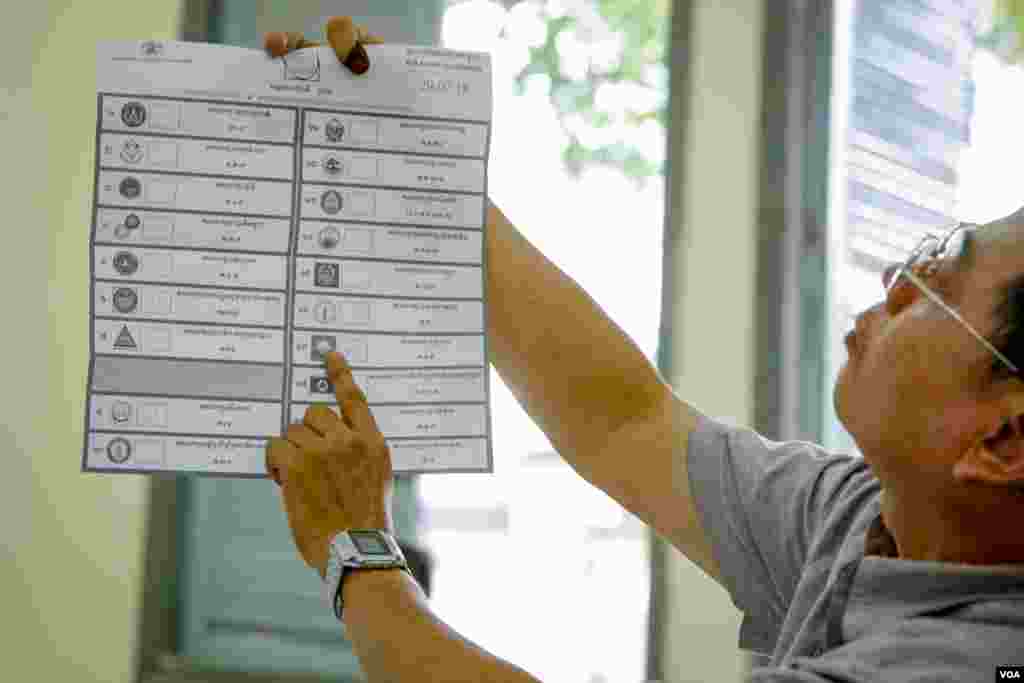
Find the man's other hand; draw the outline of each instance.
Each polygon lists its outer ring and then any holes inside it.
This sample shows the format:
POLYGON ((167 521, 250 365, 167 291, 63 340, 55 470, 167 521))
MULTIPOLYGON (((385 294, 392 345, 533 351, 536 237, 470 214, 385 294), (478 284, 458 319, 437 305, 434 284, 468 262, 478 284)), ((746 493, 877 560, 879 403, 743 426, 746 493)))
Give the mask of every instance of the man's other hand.
POLYGON ((308 565, 324 576, 328 557, 328 543, 339 532, 350 529, 377 529, 394 533, 392 513, 393 473, 389 448, 368 406, 366 396, 355 382, 349 364, 339 352, 326 354, 327 376, 336 391, 337 412, 323 404, 313 404, 306 410, 302 422, 289 425, 283 438, 269 438, 266 455, 266 469, 271 478, 280 485, 285 509, 297 549, 308 565))
MULTIPOLYGON (((383 43, 382 39, 369 33, 364 26, 355 24, 350 16, 336 16, 327 20, 324 28, 328 43, 334 50, 340 61, 354 73, 359 74, 365 73, 369 68, 369 59, 363 45, 383 43)), ((321 41, 308 40, 299 32, 279 32, 265 32, 264 45, 272 56, 280 57, 293 50, 323 45, 321 41)))

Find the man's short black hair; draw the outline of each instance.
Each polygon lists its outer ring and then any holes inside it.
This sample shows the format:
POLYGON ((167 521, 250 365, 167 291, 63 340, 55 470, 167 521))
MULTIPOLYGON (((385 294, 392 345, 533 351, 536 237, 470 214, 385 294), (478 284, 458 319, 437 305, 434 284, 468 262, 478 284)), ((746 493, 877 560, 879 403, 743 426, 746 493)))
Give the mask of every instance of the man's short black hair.
MULTIPOLYGON (((996 328, 993 338, 993 345, 1019 368, 1024 368, 1024 272, 1003 286, 998 295, 994 316, 996 321, 996 328)), ((1005 379, 1013 375, 1012 371, 999 359, 993 358, 992 374, 995 380, 1005 379)), ((1024 379, 1023 372, 1020 378, 1024 379)))
MULTIPOLYGON (((1024 271, 1003 286, 999 293, 994 314, 996 326, 992 344, 1016 366, 1022 369, 1021 379, 1024 379, 1024 271)), ((1011 377, 1013 373, 1006 365, 997 359, 992 359, 996 362, 992 367, 993 380, 998 381, 1011 377)), ((1000 222, 1005 222, 1019 229, 1024 227, 1024 206, 1000 222)))
MULTIPOLYGON (((1000 352, 1019 368, 1024 369, 1024 274, 1019 274, 1001 289, 994 314, 996 319, 996 330, 993 343, 1000 352)), ((994 358, 994 364, 991 369, 994 382, 1010 378, 1014 373, 999 359, 994 358)), ((1024 502, 1024 482, 1011 488, 1024 502)), ((1024 380, 1024 371, 1017 376, 1024 380)))

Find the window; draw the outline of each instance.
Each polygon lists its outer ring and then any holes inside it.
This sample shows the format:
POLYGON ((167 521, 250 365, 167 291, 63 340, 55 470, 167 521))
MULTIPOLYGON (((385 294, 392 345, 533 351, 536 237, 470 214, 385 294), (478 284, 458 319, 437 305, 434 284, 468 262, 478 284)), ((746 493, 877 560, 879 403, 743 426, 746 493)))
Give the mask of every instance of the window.
MULTIPOLYGON (((641 523, 606 495, 580 478, 552 449, 551 445, 492 369, 491 378, 495 475, 427 475, 418 480, 425 511, 422 539, 435 556, 433 608, 453 626, 482 646, 544 679, 588 683, 645 679, 649 577, 646 533, 641 523)), ((527 63, 529 47, 543 41, 546 29, 535 2, 519 3, 509 10, 497 3, 475 0, 451 5, 443 22, 443 42, 446 47, 491 52, 494 62, 494 110, 489 193, 532 243, 580 284, 654 361, 659 329, 663 197, 660 177, 642 189, 618 170, 589 169, 576 181, 565 172, 561 156, 565 140, 542 77, 532 79, 522 95, 515 92, 514 75, 527 63)), ((659 130, 639 130, 631 142, 648 147, 652 156, 664 155, 664 140, 659 130)), ((559 42, 563 61, 586 61, 593 47, 559 42)))
MULTIPOLYGON (((972 189, 995 180, 995 176, 978 177, 978 152, 971 152, 972 139, 994 114, 986 112, 984 121, 975 117, 975 78, 980 77, 995 91, 984 55, 973 51, 981 3, 950 0, 845 0, 837 3, 837 36, 829 226, 830 232, 830 321, 826 350, 829 379, 825 394, 825 446, 839 450, 856 451, 856 446, 835 415, 831 393, 838 373, 847 358, 843 340, 856 315, 881 300, 880 272, 887 263, 903 258, 925 232, 934 231, 957 219, 973 219, 977 190, 972 189), (974 176, 965 186, 957 184, 963 175, 974 176)), ((1002 131, 1013 131, 1009 107, 1002 131)), ((986 131, 979 140, 994 141, 992 131, 986 131)), ((986 97, 1005 97, 1009 89, 986 97)))
POLYGON ((1024 196, 1018 174, 1002 172, 1008 160, 1024 159, 1024 131, 1020 129, 1019 114, 1024 108, 1024 65, 1008 65, 987 50, 979 49, 973 54, 972 73, 976 88, 974 113, 971 122, 971 140, 961 155, 958 168, 959 182, 957 190, 957 216, 967 221, 983 223, 1009 215, 1024 206, 1024 196))

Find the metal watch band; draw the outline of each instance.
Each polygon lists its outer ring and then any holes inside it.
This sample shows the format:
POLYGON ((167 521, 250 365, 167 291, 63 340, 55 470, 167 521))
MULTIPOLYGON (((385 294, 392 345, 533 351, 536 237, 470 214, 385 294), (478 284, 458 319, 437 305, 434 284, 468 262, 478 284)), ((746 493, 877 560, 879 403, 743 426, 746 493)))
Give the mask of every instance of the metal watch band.
POLYGON ((377 529, 365 529, 354 530, 350 529, 336 534, 330 541, 329 557, 324 580, 324 598, 328 601, 336 617, 341 621, 343 612, 342 590, 345 578, 351 570, 365 569, 369 570, 402 568, 415 579, 402 552, 400 547, 393 535, 388 532, 377 529), (386 544, 391 551, 391 555, 385 563, 377 564, 370 562, 360 565, 357 558, 363 556, 350 532, 361 533, 360 532, 372 531, 386 537, 386 544), (347 566, 346 562, 354 562, 347 566))

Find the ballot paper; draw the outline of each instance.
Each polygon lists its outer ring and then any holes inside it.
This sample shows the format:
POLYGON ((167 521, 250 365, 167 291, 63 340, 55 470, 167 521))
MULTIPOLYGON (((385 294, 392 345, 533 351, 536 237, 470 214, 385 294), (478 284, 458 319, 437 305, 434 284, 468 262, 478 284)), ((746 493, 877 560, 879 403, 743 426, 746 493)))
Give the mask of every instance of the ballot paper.
POLYGON ((100 43, 97 49, 97 111, 94 202, 91 215, 90 350, 83 470, 101 472, 184 472, 238 476, 265 476, 265 445, 316 403, 337 404, 325 371, 324 353, 342 351, 389 446, 394 472, 492 472, 485 305, 485 194, 492 103, 490 58, 484 54, 402 45, 369 45, 370 71, 357 77, 342 65, 330 48, 310 48, 277 59, 260 50, 197 43, 144 41, 100 43))

